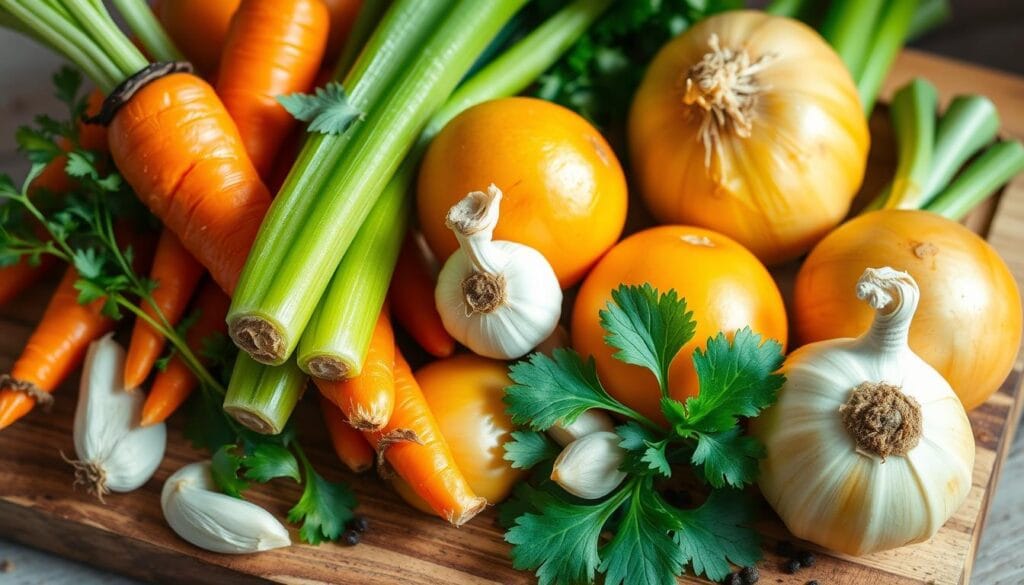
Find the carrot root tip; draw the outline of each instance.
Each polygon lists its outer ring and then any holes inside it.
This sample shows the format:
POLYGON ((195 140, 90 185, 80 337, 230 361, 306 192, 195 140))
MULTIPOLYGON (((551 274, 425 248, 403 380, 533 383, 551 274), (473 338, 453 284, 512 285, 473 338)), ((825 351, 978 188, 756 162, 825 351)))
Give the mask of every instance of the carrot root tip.
POLYGON ((487 500, 482 497, 477 497, 472 505, 458 515, 453 511, 447 514, 446 520, 454 526, 459 527, 465 524, 485 509, 488 504, 487 500))
POLYGON ((47 413, 54 403, 54 398, 51 393, 46 392, 33 383, 28 381, 17 379, 7 374, 4 374, 0 376, 0 391, 5 390, 24 394, 35 401, 36 405, 40 406, 47 413))
MULTIPOLYGON (((361 431, 379 431, 387 424, 389 417, 379 412, 365 410, 359 406, 350 409, 351 415, 348 420, 349 424, 353 427, 361 431)), ((416 440, 418 443, 418 436, 416 440)))
POLYGON ((409 429, 398 428, 391 431, 380 438, 375 448, 377 452, 377 462, 378 474, 385 479, 389 479, 395 475, 386 460, 386 455, 389 448, 396 444, 404 442, 412 442, 419 445, 423 444, 417 433, 409 429))
POLYGON ((311 375, 317 378, 324 379, 331 381, 342 381, 352 377, 352 372, 350 366, 342 361, 329 356, 318 356, 311 359, 307 362, 307 367, 311 375))
POLYGON ((255 360, 262 363, 273 365, 278 364, 285 359, 285 349, 284 336, 274 325, 259 317, 247 316, 238 319, 229 325, 230 333, 232 339, 238 347, 247 353, 255 360))

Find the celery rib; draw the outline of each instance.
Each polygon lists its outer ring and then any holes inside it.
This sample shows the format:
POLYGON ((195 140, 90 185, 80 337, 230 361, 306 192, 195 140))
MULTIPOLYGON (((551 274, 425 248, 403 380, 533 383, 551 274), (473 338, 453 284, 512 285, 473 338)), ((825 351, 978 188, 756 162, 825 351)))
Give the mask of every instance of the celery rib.
POLYGON ((240 352, 237 358, 223 404, 223 410, 247 428, 262 434, 277 434, 282 431, 306 387, 308 378, 297 366, 293 360, 279 367, 266 367, 248 357, 244 352, 240 352))
POLYGON ((830 6, 820 32, 844 62, 855 80, 859 77, 869 50, 873 31, 884 4, 883 0, 833 0, 830 6))
POLYGON ((999 142, 990 147, 974 161, 941 193, 924 209, 954 220, 959 221, 976 206, 994 193, 1007 182, 1024 170, 1024 147, 1019 141, 999 142))
POLYGON ((932 168, 931 163, 935 140, 935 124, 938 95, 935 87, 919 77, 902 88, 895 94, 891 106, 891 116, 898 146, 898 162, 890 193, 883 207, 888 208, 917 209, 922 207, 925 186, 932 168))
POLYGON ((870 49, 867 54, 859 75, 855 78, 864 113, 870 115, 885 77, 897 55, 905 43, 911 21, 918 5, 918 0, 888 0, 872 39, 869 45, 870 49))

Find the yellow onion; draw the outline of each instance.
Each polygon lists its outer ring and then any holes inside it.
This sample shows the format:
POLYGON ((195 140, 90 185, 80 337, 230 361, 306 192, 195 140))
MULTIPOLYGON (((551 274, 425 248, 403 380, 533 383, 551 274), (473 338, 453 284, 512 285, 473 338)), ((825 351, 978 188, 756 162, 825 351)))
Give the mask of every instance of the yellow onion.
POLYGON ((695 225, 716 230, 742 243, 767 264, 779 263, 805 252, 845 216, 863 178, 869 143, 868 129, 853 80, 839 57, 814 30, 796 21, 755 11, 733 11, 706 19, 666 45, 654 59, 634 99, 629 122, 629 142, 632 165, 645 202, 659 222, 695 225))

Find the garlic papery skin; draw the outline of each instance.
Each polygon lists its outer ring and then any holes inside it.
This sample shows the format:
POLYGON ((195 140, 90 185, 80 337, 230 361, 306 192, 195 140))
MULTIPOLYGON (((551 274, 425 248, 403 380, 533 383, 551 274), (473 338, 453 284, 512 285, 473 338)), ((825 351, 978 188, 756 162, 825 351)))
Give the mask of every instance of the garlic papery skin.
POLYGON ((560 446, 564 447, 576 440, 593 433, 614 431, 614 422, 606 412, 598 409, 589 409, 580 414, 572 423, 567 425, 555 424, 547 430, 548 435, 560 446))
POLYGON ((75 484, 85 484, 88 491, 101 497, 110 492, 128 492, 143 486, 153 475, 163 458, 166 446, 166 427, 163 423, 144 427, 139 425, 145 395, 137 391, 127 392, 122 383, 122 376, 125 352, 110 334, 89 345, 83 371, 73 427, 74 443, 77 460, 71 462, 75 469, 75 484))
POLYGON ((270 513, 256 504, 218 492, 212 477, 209 461, 201 461, 184 466, 168 478, 164 484, 161 496, 161 506, 165 519, 176 534, 193 545, 209 551, 228 554, 245 554, 289 546, 291 542, 287 529, 270 513))
POLYGON ((554 271, 541 253, 526 245, 505 241, 493 241, 493 233, 498 221, 502 193, 493 183, 486 192, 472 192, 451 208, 445 221, 460 243, 460 247, 445 263, 439 275, 435 295, 435 302, 445 328, 458 341, 479 355, 497 359, 516 359, 523 356, 550 336, 558 324, 561 313, 562 292, 554 271))
POLYGON ((964 407, 942 376, 910 350, 906 340, 919 297, 917 285, 909 275, 889 268, 867 269, 857 284, 857 297, 870 303, 876 312, 873 324, 860 338, 831 340, 806 345, 788 356, 781 370, 787 378, 775 405, 752 422, 751 430, 766 446, 766 457, 762 462, 759 483, 764 496, 795 536, 843 553, 859 555, 929 540, 963 502, 970 490, 975 451, 973 434, 964 407))
POLYGON ((566 445, 553 464, 551 479, 568 492, 578 497, 586 499, 598 499, 610 493, 625 479, 626 473, 619 469, 626 457, 626 451, 619 445, 621 438, 614 432, 602 431, 586 435, 566 445))

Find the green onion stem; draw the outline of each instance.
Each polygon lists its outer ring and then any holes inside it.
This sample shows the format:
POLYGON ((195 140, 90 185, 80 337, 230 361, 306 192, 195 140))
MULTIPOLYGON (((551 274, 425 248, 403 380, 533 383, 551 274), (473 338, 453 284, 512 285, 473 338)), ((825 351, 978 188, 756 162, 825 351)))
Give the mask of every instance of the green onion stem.
POLYGON ((952 15, 952 8, 949 0, 919 0, 918 6, 911 21, 907 35, 907 41, 910 42, 915 40, 934 28, 944 23, 950 19, 952 15))
POLYGON ((858 79, 868 53, 873 31, 884 4, 883 0, 833 0, 830 4, 820 31, 844 62, 854 79, 858 79))
POLYGON ((944 190, 924 209, 957 221, 963 218, 977 205, 993 194, 1004 184, 1024 170, 1024 147, 1018 140, 998 143, 988 148, 974 161, 944 190))
POLYGON ((283 430, 306 386, 308 379, 292 360, 281 366, 275 367, 267 367, 253 360, 242 351, 237 358, 223 404, 223 410, 245 427, 262 434, 278 434, 283 430))
POLYGON ((765 7, 765 11, 776 16, 783 16, 801 20, 801 16, 806 9, 807 0, 773 0, 765 7))
POLYGON ((343 80, 351 68, 385 12, 389 3, 385 0, 363 0, 358 13, 333 70, 332 79, 337 80, 343 80))
MULTIPOLYGON (((300 190, 297 197, 313 199, 309 213, 288 213, 291 197, 276 199, 246 264, 227 320, 235 343, 265 363, 278 364, 292 354, 331 277, 382 190, 414 143, 430 115, 443 104, 478 55, 527 0, 493 0, 483 3, 472 0, 460 0, 423 45, 415 47, 401 74, 374 105, 364 120, 350 129, 351 138, 344 152, 344 160, 323 171, 328 175, 315 191, 300 190), (258 346, 249 341, 257 337, 265 342, 258 346)), ((300 153, 299 172, 292 170, 285 188, 318 171, 308 169, 300 153)), ((362 57, 355 63, 354 72, 359 71, 362 57)))
POLYGON ((910 24, 919 0, 888 0, 871 42, 859 76, 855 78, 864 113, 870 115, 884 80, 898 53, 905 43, 910 24))
POLYGON ((113 0, 114 4, 127 23, 133 34, 137 36, 151 57, 159 61, 180 61, 185 59, 161 25, 148 5, 142 0, 113 0))
POLYGON ((106 55, 115 63, 122 78, 126 79, 147 66, 148 62, 138 49, 129 41, 113 21, 104 5, 82 2, 78 0, 63 0, 60 4, 76 19, 81 28, 106 55))
POLYGON ((890 112, 898 148, 898 162, 889 195, 884 204, 884 208, 920 209, 923 205, 925 187, 932 169, 932 156, 935 145, 935 129, 938 95, 934 85, 918 77, 896 92, 890 106, 890 112))
POLYGON ((939 119, 931 163, 922 198, 925 206, 942 190, 947 186, 953 177, 967 161, 986 146, 996 139, 1000 123, 998 112, 994 104, 987 97, 974 95, 956 97, 939 119))

